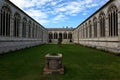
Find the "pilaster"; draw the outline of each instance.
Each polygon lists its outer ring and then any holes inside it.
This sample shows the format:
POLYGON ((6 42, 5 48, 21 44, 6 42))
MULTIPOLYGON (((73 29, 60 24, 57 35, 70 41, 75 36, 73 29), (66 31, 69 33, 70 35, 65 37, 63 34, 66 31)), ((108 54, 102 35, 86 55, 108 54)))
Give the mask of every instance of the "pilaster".
MULTIPOLYGON (((106 41, 108 40, 109 34, 109 22, 108 24, 109 20, 108 19, 108 15, 106 16, 105 25, 105 33, 106 41)), ((108 46, 108 42, 106 42, 106 46, 107 48, 108 46)))
POLYGON ((28 34, 29 28, 29 26, 27 22, 26 25, 26 38, 30 37, 28 36, 29 32, 28 34))
POLYGON ((32 38, 32 23, 30 26, 30 31, 31 29, 30 33, 31 31, 30 38, 32 38))
POLYGON ((100 23, 98 19, 97 21, 97 35, 98 41, 97 42, 97 46, 99 46, 99 45, 100 39, 99 41, 100 37, 100 23))
POLYGON ((22 20, 20 20, 19 25, 19 36, 21 39, 22 35, 22 20))
POLYGON ((1 35, 1 26, 2 28, 1 23, 1 9, 0 12, 0 37, 1 35))
POLYGON ((14 37, 14 19, 12 15, 10 17, 10 36, 13 37, 14 37))
POLYGON ((91 38, 94 38, 94 30, 93 21, 91 25, 92 30, 91 34, 92 32, 91 38))
POLYGON ((120 47, 120 10, 118 13, 118 35, 119 45, 119 49, 120 47))
POLYGON ((105 33, 107 39, 109 36, 109 25, 108 21, 109 23, 108 17, 107 15, 106 19, 105 24, 106 22, 105 27, 105 33))

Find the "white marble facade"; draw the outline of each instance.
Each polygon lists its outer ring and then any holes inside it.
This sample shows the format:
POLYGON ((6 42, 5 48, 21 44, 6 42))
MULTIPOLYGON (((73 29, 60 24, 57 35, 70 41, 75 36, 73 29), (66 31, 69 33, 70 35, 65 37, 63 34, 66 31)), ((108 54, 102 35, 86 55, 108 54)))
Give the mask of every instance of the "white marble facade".
POLYGON ((85 46, 94 47, 100 49, 101 49, 112 52, 119 53, 120 53, 120 0, 111 0, 103 6, 97 11, 82 23, 73 31, 73 35, 74 43, 77 43, 85 46))
POLYGON ((37 22, 32 18, 20 9, 15 5, 8 0, 0 0, 0 53, 3 53, 16 50, 22 49, 28 47, 30 47, 46 43, 48 42, 48 33, 47 29, 42 26, 42 25, 37 22))

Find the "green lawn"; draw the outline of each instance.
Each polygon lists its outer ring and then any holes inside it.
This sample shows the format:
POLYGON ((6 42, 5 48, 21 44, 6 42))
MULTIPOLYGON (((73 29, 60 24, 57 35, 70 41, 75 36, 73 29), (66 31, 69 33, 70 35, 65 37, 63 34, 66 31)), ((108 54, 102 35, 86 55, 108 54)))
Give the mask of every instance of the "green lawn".
POLYGON ((62 47, 58 47, 58 46, 53 44, 49 44, 47 45, 43 45, 31 48, 18 51, 3 55, 0 55, 0 80, 120 80, 120 58, 119 56, 115 56, 111 54, 100 51, 97 50, 84 47, 83 47, 79 45, 70 44, 62 45, 62 47), (62 53, 63 55, 63 63, 65 67, 65 74, 63 75, 57 75, 59 74, 51 75, 43 75, 44 60, 44 56, 48 53, 53 53, 51 52, 62 53))

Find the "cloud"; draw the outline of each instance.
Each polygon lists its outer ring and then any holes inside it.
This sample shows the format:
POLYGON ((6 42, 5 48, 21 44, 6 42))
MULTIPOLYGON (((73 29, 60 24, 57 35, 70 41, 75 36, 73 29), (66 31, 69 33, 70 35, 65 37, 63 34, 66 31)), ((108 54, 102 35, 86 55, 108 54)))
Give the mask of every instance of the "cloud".
POLYGON ((35 8, 29 8, 31 9, 27 9, 25 12, 31 16, 36 18, 39 17, 41 19, 47 19, 48 17, 49 16, 45 13, 39 10, 33 9, 35 8))
POLYGON ((53 18, 54 21, 65 20, 68 18, 64 15, 62 14, 60 14, 56 16, 53 18))
POLYGON ((58 23, 65 20, 70 22, 69 20, 73 21, 71 19, 71 17, 75 16, 74 17, 81 15, 79 14, 82 14, 84 16, 86 16, 88 12, 89 14, 91 10, 88 9, 91 9, 96 8, 102 5, 109 0, 101 0, 103 1, 99 0, 18 0, 20 1, 16 0, 9 0, 11 1, 15 4, 20 8, 26 12, 28 14, 35 19, 40 23, 44 25, 53 23, 58 23))

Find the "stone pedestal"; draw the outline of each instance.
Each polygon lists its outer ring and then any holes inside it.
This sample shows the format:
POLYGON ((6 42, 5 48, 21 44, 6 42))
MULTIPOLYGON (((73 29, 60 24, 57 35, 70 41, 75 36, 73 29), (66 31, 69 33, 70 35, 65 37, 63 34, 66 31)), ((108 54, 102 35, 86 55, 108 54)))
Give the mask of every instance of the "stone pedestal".
POLYGON ((45 61, 44 74, 52 74, 56 73, 60 74, 64 74, 64 69, 62 63, 62 54, 53 55, 47 54, 45 57, 45 61))

